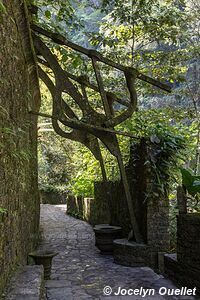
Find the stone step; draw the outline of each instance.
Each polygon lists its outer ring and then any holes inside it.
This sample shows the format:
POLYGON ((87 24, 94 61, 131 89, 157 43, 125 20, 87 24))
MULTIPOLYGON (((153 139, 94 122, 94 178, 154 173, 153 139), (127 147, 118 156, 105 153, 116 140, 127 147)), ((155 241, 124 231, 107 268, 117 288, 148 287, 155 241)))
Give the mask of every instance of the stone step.
POLYGON ((35 265, 33 266, 25 266, 23 267, 14 274, 9 283, 7 294, 5 298, 5 300, 40 300, 44 299, 44 273, 43 266, 35 265))

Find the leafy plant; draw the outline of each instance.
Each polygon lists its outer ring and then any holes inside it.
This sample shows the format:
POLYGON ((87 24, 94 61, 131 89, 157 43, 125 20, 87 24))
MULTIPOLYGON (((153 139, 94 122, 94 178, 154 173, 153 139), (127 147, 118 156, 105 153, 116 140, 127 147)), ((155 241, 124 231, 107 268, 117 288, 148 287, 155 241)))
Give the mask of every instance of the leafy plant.
POLYGON ((77 219, 84 220, 84 218, 83 213, 79 212, 75 210, 73 211, 74 210, 70 210, 68 213, 67 211, 68 215, 69 215, 77 219))
POLYGON ((194 197, 198 195, 199 192, 200 194, 200 176, 194 175, 193 176, 192 170, 187 169, 183 168, 181 168, 182 180, 182 184, 190 195, 194 197))
POLYGON ((7 209, 0 207, 0 214, 6 213, 7 211, 7 209))
POLYGON ((168 193, 171 185, 171 182, 175 181, 176 174, 181 163, 185 158, 184 153, 185 156, 186 140, 180 125, 179 127, 177 123, 173 125, 170 124, 169 119, 163 117, 162 112, 157 113, 156 119, 152 117, 155 112, 152 114, 141 112, 136 114, 132 120, 133 124, 132 131, 140 138, 144 137, 147 141, 147 160, 145 164, 148 165, 154 175, 152 179, 154 183, 158 190, 164 193, 168 193))

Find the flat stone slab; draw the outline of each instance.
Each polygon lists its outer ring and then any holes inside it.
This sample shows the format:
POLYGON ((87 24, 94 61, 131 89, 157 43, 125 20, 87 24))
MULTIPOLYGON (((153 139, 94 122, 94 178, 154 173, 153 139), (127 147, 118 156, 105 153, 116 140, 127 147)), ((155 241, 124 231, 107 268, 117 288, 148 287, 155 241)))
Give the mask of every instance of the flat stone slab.
POLYGON ((58 288, 67 287, 71 287, 71 285, 72 285, 70 281, 64 280, 47 280, 45 283, 45 287, 48 288, 58 288))
POLYGON ((43 293, 44 292, 43 287, 43 272, 44 274, 43 266, 33 265, 35 266, 26 266, 22 267, 19 271, 15 273, 10 282, 9 285, 8 291, 5 299, 8 300, 25 300, 23 299, 32 300, 38 300, 42 299, 43 293))
POLYGON ((46 295, 47 299, 62 300, 73 299, 73 295, 72 290, 71 288, 64 287, 61 287, 57 288, 53 288, 47 289, 47 291, 46 295))

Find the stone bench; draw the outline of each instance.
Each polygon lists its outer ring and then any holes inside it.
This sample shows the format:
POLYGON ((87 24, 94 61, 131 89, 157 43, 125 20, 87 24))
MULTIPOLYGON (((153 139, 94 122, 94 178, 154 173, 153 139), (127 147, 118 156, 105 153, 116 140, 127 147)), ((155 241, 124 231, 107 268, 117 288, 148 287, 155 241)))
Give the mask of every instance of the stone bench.
POLYGON ((25 266, 23 267, 14 274, 9 283, 7 294, 5 298, 7 300, 40 300, 44 299, 44 293, 43 266, 35 265, 33 266, 25 266))

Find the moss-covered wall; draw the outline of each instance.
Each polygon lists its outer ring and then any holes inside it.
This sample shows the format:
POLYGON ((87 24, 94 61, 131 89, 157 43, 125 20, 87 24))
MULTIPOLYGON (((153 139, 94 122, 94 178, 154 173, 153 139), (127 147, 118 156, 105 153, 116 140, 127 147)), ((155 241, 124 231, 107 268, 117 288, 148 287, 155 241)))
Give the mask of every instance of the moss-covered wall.
POLYGON ((28 24, 26 15, 26 10, 22 0, 2 0, 7 12, 0 12, 0 294, 12 270, 18 264, 26 262, 27 254, 34 245, 38 235, 39 213, 39 197, 37 183, 37 118, 29 113, 29 109, 38 110, 40 103, 40 98, 36 68, 33 55, 28 24))

